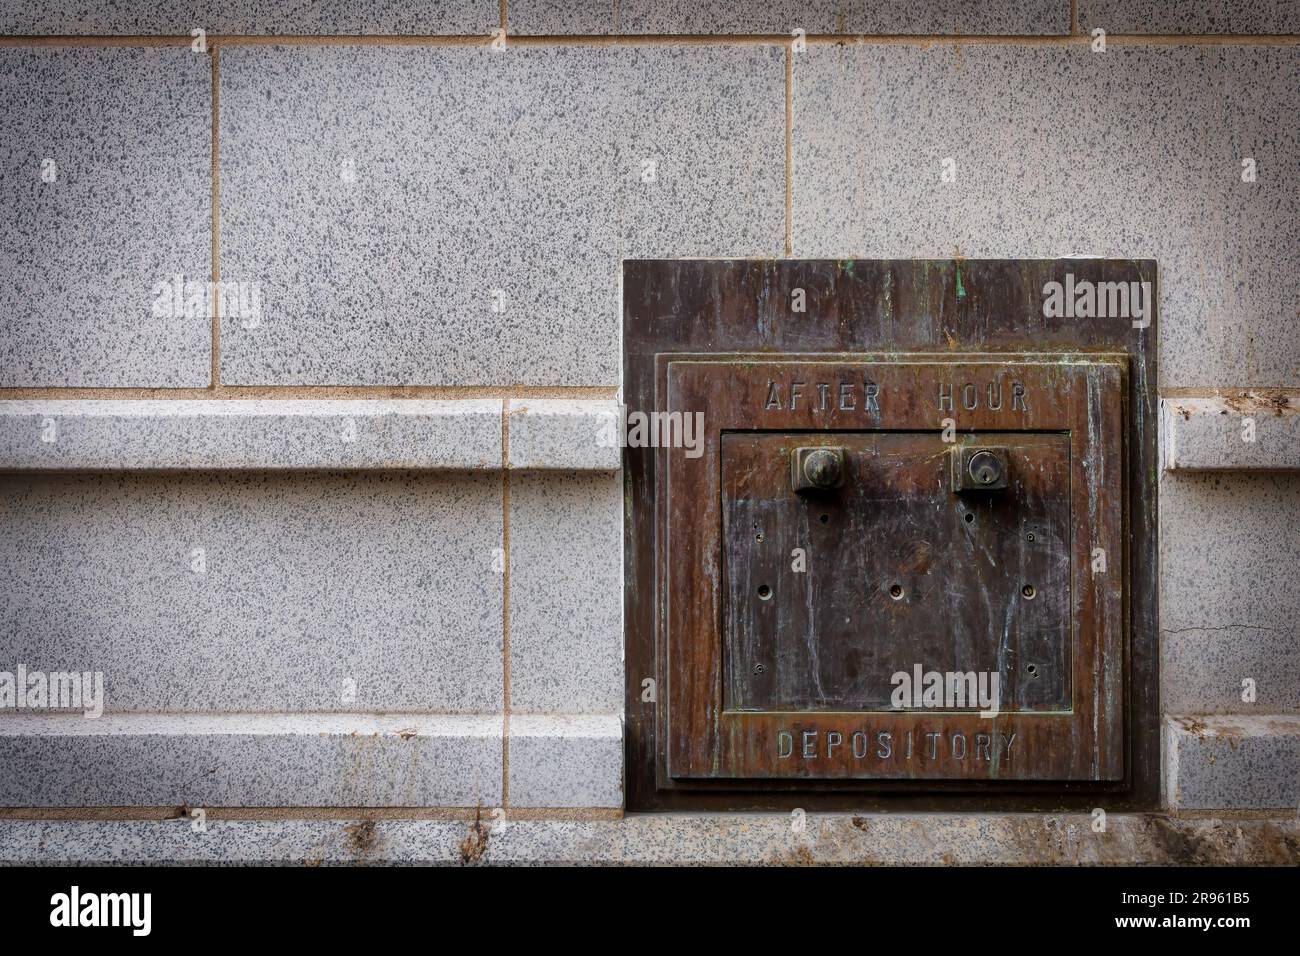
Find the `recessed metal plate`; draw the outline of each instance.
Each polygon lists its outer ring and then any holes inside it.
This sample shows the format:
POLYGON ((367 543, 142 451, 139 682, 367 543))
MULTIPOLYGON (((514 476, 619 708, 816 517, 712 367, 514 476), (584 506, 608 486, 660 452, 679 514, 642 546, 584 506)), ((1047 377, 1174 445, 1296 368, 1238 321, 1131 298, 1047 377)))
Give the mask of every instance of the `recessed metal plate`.
POLYGON ((632 809, 889 807, 1039 809, 1150 808, 1159 800, 1155 334, 1156 266, 1148 260, 1052 260, 878 260, 628 261, 624 270, 624 393, 629 412, 693 421, 702 440, 688 448, 630 442, 626 452, 627 805, 632 809), (1083 320, 1058 307, 1063 290, 1128 290, 1129 311, 1117 294, 1083 320))
POLYGON ((955 493, 948 459, 961 450, 937 432, 836 434, 726 433, 722 438, 723 549, 727 587, 724 605, 725 709, 729 711, 890 711, 897 672, 925 671, 997 674, 1000 708, 1006 711, 1061 712, 1071 708, 1070 443, 1066 434, 996 433, 963 436, 965 444, 1005 446, 1014 476, 1004 493, 970 496, 955 493), (788 460, 800 447, 843 447, 845 470, 841 486, 818 495, 798 494, 791 489, 788 460))
POLYGON ((1113 780, 1123 775, 1123 712, 1123 535, 1122 490, 1124 363, 1115 357, 945 355, 921 353, 853 358, 674 356, 666 365, 668 407, 686 414, 702 408, 713 423, 697 458, 661 448, 666 487, 669 774, 679 779, 1113 780), (817 439, 846 451, 843 486, 819 494, 797 494, 791 486, 789 455, 817 439), (952 458, 966 447, 995 447, 1006 454, 1007 488, 967 496, 953 489, 952 458), (996 695, 977 708, 958 704, 956 695, 890 697, 892 674, 902 672, 967 687, 967 675, 996 695), (741 535, 773 534, 793 563, 797 547, 820 566, 814 573, 779 570, 775 548, 757 552, 741 535), (1037 527, 1051 548, 1040 551, 1010 540, 1037 527), (1089 564, 1093 551, 1110 556, 1104 573, 1089 564), (831 541, 835 522, 848 540, 831 541), (1015 402, 980 397, 1016 395, 1015 402))

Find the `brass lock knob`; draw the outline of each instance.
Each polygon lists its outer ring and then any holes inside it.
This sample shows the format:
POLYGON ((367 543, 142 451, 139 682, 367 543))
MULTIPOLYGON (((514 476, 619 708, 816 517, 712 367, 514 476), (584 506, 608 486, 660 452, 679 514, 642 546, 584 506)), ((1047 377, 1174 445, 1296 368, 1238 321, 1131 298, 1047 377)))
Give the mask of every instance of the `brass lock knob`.
POLYGON ((1010 461, 1008 449, 1004 447, 973 447, 969 445, 958 445, 953 450, 953 492, 960 493, 1003 491, 1009 487, 1010 461))
POLYGON ((968 471, 972 479, 978 487, 995 487, 1002 480, 1004 473, 1003 463, 997 456, 988 451, 980 451, 971 457, 968 467, 968 471))
POLYGON ((793 490, 799 493, 834 490, 844 483, 846 469, 843 447, 809 447, 794 449, 791 456, 791 474, 793 490))
POLYGON ((842 457, 834 451, 826 449, 817 449, 804 460, 804 472, 809 482, 815 487, 821 489, 829 489, 835 487, 839 484, 842 473, 842 457))

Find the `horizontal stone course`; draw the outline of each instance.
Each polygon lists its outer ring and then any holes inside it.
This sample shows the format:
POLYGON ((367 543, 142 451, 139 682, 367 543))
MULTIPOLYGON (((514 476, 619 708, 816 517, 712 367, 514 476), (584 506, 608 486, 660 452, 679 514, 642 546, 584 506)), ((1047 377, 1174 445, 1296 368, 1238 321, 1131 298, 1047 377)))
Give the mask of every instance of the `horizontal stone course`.
POLYGON ((127 4, 116 0, 0 0, 0 35, 154 35, 189 36, 192 30, 203 29, 212 34, 245 35, 345 34, 404 35, 488 34, 500 25, 500 0, 365 0, 364 4, 345 0, 313 0, 309 3, 290 3, 283 0, 131 0, 127 4))
POLYGON ((1166 803, 1171 810, 1259 810, 1288 809, 1294 814, 1300 805, 1300 715, 1243 716, 1239 715, 1173 716, 1166 718, 1164 747, 1166 803))
POLYGON ((588 0, 577 4, 567 0, 511 0, 508 9, 510 34, 788 34, 798 28, 809 34, 1064 34, 1070 31, 1069 2, 1046 0, 896 0, 884 3, 873 0, 588 0))
MULTIPOLYGON (((231 807, 285 806, 396 806, 425 807, 490 805, 501 803, 503 719, 498 715, 310 713, 298 714, 106 714, 95 719, 75 713, 14 713, 0 714, 0 762, 11 769, 0 783, 0 807, 194 806, 231 807)), ((522 808, 620 808, 622 804, 622 719, 617 715, 515 716, 510 720, 510 804, 522 808)))
POLYGON ((244 470, 499 469, 501 465, 501 402, 497 400, 196 400, 96 401, 92 400, 0 401, 0 470, 244 470))
POLYGON ((1300 391, 1279 392, 1208 398, 1175 398, 1162 401, 1164 468, 1171 471, 1224 471, 1255 470, 1300 471, 1300 391))
POLYGON ((0 717, 0 806, 174 806, 197 807, 238 806, 472 806, 500 802, 502 719, 494 716, 312 715, 118 715, 91 719, 68 715, 0 717))
MULTIPOLYGON (((1300 714, 1300 622, 1284 606, 1264 620, 1277 620, 1271 624, 1231 623, 1198 627, 1165 628, 1161 640, 1161 704, 1166 712, 1206 714, 1300 714)), ((1253 574, 1253 563, 1247 562, 1235 572, 1244 576, 1253 574)))
POLYGON ((923 813, 807 814, 803 832, 794 830, 789 813, 701 814, 640 814, 619 819, 514 819, 507 810, 504 828, 485 817, 475 831, 473 818, 456 820, 306 820, 234 821, 209 818, 206 831, 196 833, 190 821, 0 821, 0 863, 169 862, 217 863, 226 862, 317 863, 554 864, 803 865, 820 862, 854 865, 1076 865, 1299 864, 1300 821, 1293 812, 1274 819, 1173 818, 1157 814, 1107 814, 1105 830, 1096 830, 1091 814, 977 814, 923 813))
POLYGON ((618 404, 611 399, 509 400, 510 462, 502 462, 502 399, 451 400, 179 399, 175 400, 0 400, 0 471, 239 471, 498 470, 505 466, 518 471, 618 471, 622 453, 617 441, 618 404))

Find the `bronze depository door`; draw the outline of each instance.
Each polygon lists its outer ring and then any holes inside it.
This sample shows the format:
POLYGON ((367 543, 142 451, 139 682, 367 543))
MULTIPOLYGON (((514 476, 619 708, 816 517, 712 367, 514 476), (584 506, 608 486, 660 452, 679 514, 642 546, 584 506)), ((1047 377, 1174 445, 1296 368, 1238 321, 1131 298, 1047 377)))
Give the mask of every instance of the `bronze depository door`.
POLYGON ((1081 806, 1109 793, 1108 806, 1150 806, 1155 797, 1154 263, 1067 259, 1023 261, 629 261, 625 267, 628 704, 629 807, 683 806, 1081 806))

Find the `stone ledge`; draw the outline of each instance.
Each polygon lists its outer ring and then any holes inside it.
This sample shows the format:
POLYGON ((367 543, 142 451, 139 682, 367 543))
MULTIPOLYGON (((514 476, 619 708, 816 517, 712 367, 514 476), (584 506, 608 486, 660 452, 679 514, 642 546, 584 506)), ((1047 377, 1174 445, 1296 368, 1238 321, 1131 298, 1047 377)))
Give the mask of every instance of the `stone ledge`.
POLYGON ((353 35, 490 35, 499 25, 498 4, 489 2, 425 3, 313 3, 299 4, 234 2, 212 3, 185 3, 138 0, 126 5, 112 0, 82 0, 76 4, 31 0, 27 2, 0 4, 0 35, 77 36, 188 36, 194 27, 205 27, 209 36, 286 35, 342 36, 353 35))
POLYGON ((499 716, 380 716, 348 714, 256 715, 108 715, 95 719, 65 714, 0 716, 0 807, 133 806, 399 806, 464 807, 498 804, 501 800, 502 720, 499 716))
POLYGON ((1163 432, 1164 467, 1166 471, 1300 470, 1300 395, 1277 391, 1208 398, 1173 398, 1161 400, 1161 413, 1163 432), (1246 418, 1253 423, 1253 440, 1246 440, 1247 430, 1246 418))
MULTIPOLYGON (((502 401, 495 399, 455 400, 285 400, 197 399, 193 400, 72 400, 0 401, 0 471, 373 470, 500 470, 503 466, 502 401)), ((511 452, 509 468, 521 470, 618 471, 622 450, 600 442, 617 420, 619 406, 614 400, 515 400, 510 402, 511 452)))
POLYGON ((623 804, 623 742, 622 719, 620 715, 566 715, 562 716, 514 715, 510 720, 509 794, 511 806, 529 808, 621 808, 623 804))
POLYGON ((0 821, 0 864, 168 863, 250 863, 321 864, 384 863, 463 864, 468 846, 471 862, 490 864, 549 864, 984 865, 1300 864, 1300 820, 1294 815, 1272 819, 1178 818, 1155 814, 1110 814, 1104 832, 1096 832, 1089 814, 808 814, 803 832, 793 831, 790 814, 653 814, 606 820, 543 819, 513 820, 507 811, 504 828, 485 819, 478 831, 469 820, 207 820, 207 832, 195 832, 190 821, 0 821))
POLYGON ((1300 805, 1300 715, 1225 716, 1171 716, 1166 718, 1164 748, 1166 804, 1172 810, 1268 810, 1289 809, 1294 813, 1300 805))
POLYGON ((511 400, 508 407, 509 429, 509 465, 510 469, 617 471, 621 465, 621 447, 609 439, 616 436, 620 404, 612 400, 511 400))
POLYGON ((501 467, 501 404, 493 400, 201 400, 78 401, 0 401, 0 470, 255 470, 488 469, 501 467))

